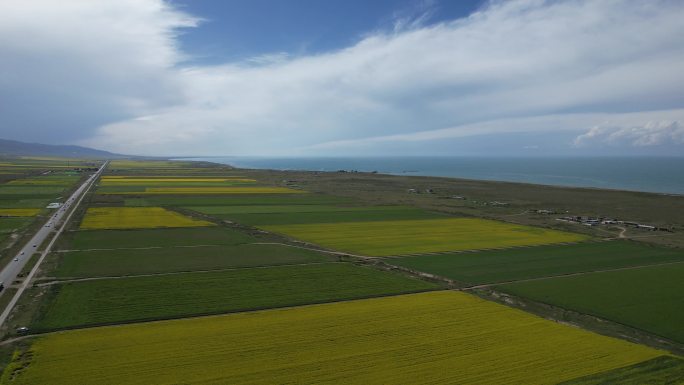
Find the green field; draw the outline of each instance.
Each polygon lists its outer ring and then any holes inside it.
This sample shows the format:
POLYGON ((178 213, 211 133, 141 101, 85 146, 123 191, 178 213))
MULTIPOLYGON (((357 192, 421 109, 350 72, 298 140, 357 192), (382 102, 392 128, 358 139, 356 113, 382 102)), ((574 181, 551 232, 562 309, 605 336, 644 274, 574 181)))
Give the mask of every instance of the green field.
POLYGON ((206 273, 189 273, 130 278, 83 281, 54 285, 39 318, 33 322, 32 329, 39 331, 103 324, 159 319, 297 305, 376 296, 434 289, 436 285, 392 273, 341 263, 244 269, 206 273))
MULTIPOLYGON (((242 224, 260 227, 276 225, 309 224, 328 223, 374 221, 420 220, 446 218, 446 215, 409 207, 398 206, 396 207, 360 207, 352 210, 341 208, 336 210, 324 211, 287 212, 273 213, 246 213, 224 214, 213 214, 212 216, 233 221, 242 224)), ((293 210, 297 209, 294 206, 290 206, 293 210)))
POLYGON ((25 355, 17 355, 1 383, 19 385, 36 384, 67 385, 87 383, 141 385, 204 384, 468 384, 488 385, 517 384, 551 385, 632 365, 665 355, 661 351, 563 325, 463 293, 448 291, 436 292, 207 317, 70 331, 38 337, 25 355), (10 382, 10 372, 16 377, 10 382))
POLYGON ((681 384, 684 380, 684 360, 678 358, 667 356, 662 356, 638 364, 576 379, 565 382, 557 385, 609 385, 613 384, 626 385, 654 385, 681 384))
POLYGON ((151 229, 119 230, 100 230, 72 231, 63 233, 63 237, 60 241, 60 249, 78 250, 124 248, 161 247, 189 246, 198 245, 232 245, 256 242, 256 239, 240 231, 224 227, 216 226, 212 227, 167 228, 151 229))
POLYGON ((411 209, 407 207, 380 206, 375 207, 361 206, 343 206, 304 204, 296 205, 292 204, 284 205, 269 204, 271 205, 234 205, 218 206, 214 205, 208 206, 191 206, 183 208, 207 214, 214 215, 219 214, 223 215, 230 214, 264 214, 287 213, 333 212, 342 211, 369 211, 399 209, 411 209))
POLYGON ((280 233, 329 248, 371 256, 401 255, 479 249, 486 249, 581 241, 588 238, 582 235, 488 220, 469 218, 450 218, 448 219, 381 221, 284 225, 271 225, 259 226, 267 230, 280 233))
POLYGON ((509 284, 496 286, 502 290, 520 296, 584 313, 590 314, 644 330, 684 344, 684 262, 665 266, 655 266, 626 270, 587 274, 583 275, 509 284))
POLYGON ((629 241, 611 241, 613 242, 583 243, 568 245, 555 245, 503 250, 404 257, 392 259, 389 263, 446 277, 463 283, 478 284, 501 282, 598 270, 645 265, 677 261, 684 261, 684 251, 674 249, 660 248, 629 241))
POLYGON ((39 195, 57 195, 62 193, 65 189, 64 187, 46 186, 26 186, 4 185, 0 185, 0 195, 18 195, 22 196, 39 195))
POLYGON ((234 205, 238 206, 253 205, 325 205, 346 204, 352 201, 347 198, 337 197, 328 195, 310 194, 303 195, 283 194, 261 194, 253 195, 246 194, 242 195, 218 196, 153 196, 141 198, 125 198, 125 206, 132 206, 225 206, 234 205))
POLYGON ((58 254, 58 267, 50 274, 56 277, 85 277, 114 276, 204 270, 215 270, 231 268, 324 262, 334 260, 331 256, 313 251, 283 245, 261 244, 242 244, 204 247, 171 247, 148 249, 128 249, 77 251, 58 254))

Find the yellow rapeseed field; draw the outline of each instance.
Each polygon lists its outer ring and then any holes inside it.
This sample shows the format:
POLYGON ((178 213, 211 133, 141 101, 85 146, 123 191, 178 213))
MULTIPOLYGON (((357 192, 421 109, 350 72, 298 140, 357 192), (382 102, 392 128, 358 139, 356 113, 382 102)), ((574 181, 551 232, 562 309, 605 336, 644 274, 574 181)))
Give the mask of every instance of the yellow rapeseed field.
POLYGON ((37 208, 0 208, 0 216, 24 217, 29 217, 34 216, 40 213, 41 209, 37 208))
POLYGON ((170 227, 188 227, 213 226, 214 224, 210 222, 194 219, 160 207, 98 207, 88 209, 80 227, 82 229, 122 229, 145 228, 170 227))
MULTIPOLYGON (((28 366, 18 372, 11 384, 174 384, 186 383, 199 384, 287 383, 308 384, 552 384, 641 362, 665 354, 657 350, 566 326, 460 292, 436 292, 200 318, 68 331, 39 337, 30 348, 33 356, 28 366)), ((10 384, 7 372, 3 384, 10 384)), ((8 370, 21 366, 19 362, 8 370)))
POLYGON ((371 256, 382 256, 497 248, 571 242, 586 240, 587 236, 578 234, 475 218, 449 218, 441 219, 382 221, 327 223, 259 226, 267 230, 284 234, 329 248, 371 256))

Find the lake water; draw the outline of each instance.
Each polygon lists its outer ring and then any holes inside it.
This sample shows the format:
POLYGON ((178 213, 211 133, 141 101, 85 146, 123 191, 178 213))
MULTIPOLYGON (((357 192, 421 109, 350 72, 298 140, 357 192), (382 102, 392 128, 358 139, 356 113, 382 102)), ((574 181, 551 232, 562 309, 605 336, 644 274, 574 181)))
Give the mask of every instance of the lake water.
POLYGON ((565 186, 588 187, 653 192, 675 194, 684 194, 684 158, 614 157, 572 158, 491 158, 469 157, 372 157, 338 158, 329 157, 311 158, 222 157, 191 158, 191 159, 226 164, 241 168, 322 171, 353 170, 400 175, 416 175, 517 182, 565 186))

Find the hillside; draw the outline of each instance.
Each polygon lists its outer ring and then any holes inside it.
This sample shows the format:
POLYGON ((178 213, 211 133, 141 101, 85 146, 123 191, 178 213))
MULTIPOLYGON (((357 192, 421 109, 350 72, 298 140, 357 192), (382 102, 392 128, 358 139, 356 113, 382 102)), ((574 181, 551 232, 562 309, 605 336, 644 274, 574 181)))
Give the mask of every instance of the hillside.
POLYGON ((128 156, 80 146, 72 145, 54 145, 34 143, 29 143, 11 140, 0 139, 0 156, 51 156, 77 158, 124 158, 128 156))

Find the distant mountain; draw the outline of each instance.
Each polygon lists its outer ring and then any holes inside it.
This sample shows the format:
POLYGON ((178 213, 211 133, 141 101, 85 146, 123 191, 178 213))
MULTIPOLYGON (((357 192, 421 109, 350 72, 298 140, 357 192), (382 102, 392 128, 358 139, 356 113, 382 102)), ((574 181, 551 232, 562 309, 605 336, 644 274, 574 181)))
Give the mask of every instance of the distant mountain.
POLYGON ((113 158, 129 158, 130 156, 112 153, 111 152, 73 145, 52 145, 33 143, 29 143, 11 140, 0 139, 0 156, 53 156, 58 157, 112 159, 113 158))

